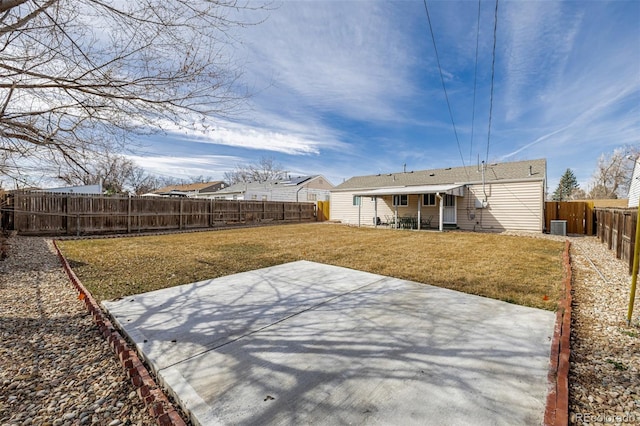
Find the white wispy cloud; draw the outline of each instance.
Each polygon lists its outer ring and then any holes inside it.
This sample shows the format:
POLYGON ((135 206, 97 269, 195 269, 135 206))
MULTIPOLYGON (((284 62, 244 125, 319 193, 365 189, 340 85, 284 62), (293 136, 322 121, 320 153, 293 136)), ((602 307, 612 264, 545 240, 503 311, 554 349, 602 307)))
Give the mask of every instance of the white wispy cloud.
POLYGON ((153 174, 168 177, 174 177, 187 179, 194 176, 210 176, 216 179, 222 179, 224 172, 233 170, 235 165, 242 162, 242 158, 234 156, 210 155, 184 156, 152 155, 127 155, 127 157, 153 174))
POLYGON ((566 167, 590 156, 594 165, 598 155, 621 145, 638 143, 638 107, 640 98, 640 57, 638 53, 638 38, 632 36, 633 26, 614 18, 613 13, 604 2, 588 2, 583 9, 560 2, 529 2, 525 3, 511 3, 505 12, 507 29, 505 76, 503 98, 504 120, 500 123, 506 128, 519 129, 521 140, 512 141, 516 148, 502 153, 502 159, 522 154, 556 157, 565 161, 566 167))
POLYGON ((499 13, 500 39, 502 46, 500 51, 504 65, 504 86, 502 99, 506 108, 506 121, 516 120, 540 102, 545 102, 540 98, 547 88, 556 88, 563 81, 558 81, 563 74, 582 21, 582 14, 578 12, 567 12, 562 2, 516 2, 505 4, 499 13))
POLYGON ((252 29, 251 39, 246 44, 253 61, 248 66, 248 76, 254 75, 263 80, 271 81, 281 95, 275 99, 261 99, 263 107, 274 107, 274 102, 282 107, 302 109, 311 114, 333 113, 360 120, 392 120, 402 118, 393 107, 394 102, 412 94, 413 86, 407 75, 413 61, 406 48, 410 39, 391 17, 394 10, 394 5, 378 2, 284 2, 278 10, 273 12, 265 23, 252 29))

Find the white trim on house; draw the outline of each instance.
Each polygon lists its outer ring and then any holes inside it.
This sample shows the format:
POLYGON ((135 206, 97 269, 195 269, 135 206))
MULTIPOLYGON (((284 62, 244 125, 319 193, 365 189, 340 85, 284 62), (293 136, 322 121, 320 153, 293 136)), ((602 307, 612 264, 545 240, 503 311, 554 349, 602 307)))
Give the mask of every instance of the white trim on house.
POLYGON ((397 195, 411 194, 444 193, 458 196, 462 196, 464 192, 464 184, 453 184, 449 185, 423 185, 409 186, 385 188, 356 192, 355 195, 368 196, 397 195))
POLYGON ((633 172, 629 189, 628 197, 628 208, 638 207, 639 203, 640 195, 640 158, 636 159, 633 172))

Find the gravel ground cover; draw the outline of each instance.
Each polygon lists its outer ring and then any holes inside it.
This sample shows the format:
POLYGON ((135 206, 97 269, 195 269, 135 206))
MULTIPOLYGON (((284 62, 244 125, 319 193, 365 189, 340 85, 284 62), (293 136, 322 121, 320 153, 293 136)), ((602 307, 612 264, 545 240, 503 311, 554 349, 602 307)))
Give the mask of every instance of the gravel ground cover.
POLYGON ((9 239, 9 255, 0 265, 0 425, 150 425, 156 423, 144 407, 111 350, 100 334, 84 305, 78 298, 49 242, 41 238, 14 237, 9 239))
POLYGON ((595 237, 572 238, 572 258, 574 275, 570 370, 569 376, 570 406, 570 422, 574 424, 607 425, 640 424, 640 375, 638 369, 640 365, 640 307, 637 296, 631 326, 627 326, 626 322, 631 278, 626 264, 618 259, 595 237))
MULTIPOLYGON (((9 257, 0 263, 0 334, 2 341, 0 348, 0 425, 60 425, 97 424, 101 425, 154 424, 93 322, 61 268, 49 242, 41 238, 12 237, 9 257)), ((609 425, 640 424, 640 377, 639 373, 640 307, 636 309, 631 326, 625 325, 630 281, 626 264, 618 260, 594 237, 569 237, 572 243, 573 289, 570 384, 570 424, 609 425)), ((561 237, 536 235, 540 238, 565 239, 561 237)))

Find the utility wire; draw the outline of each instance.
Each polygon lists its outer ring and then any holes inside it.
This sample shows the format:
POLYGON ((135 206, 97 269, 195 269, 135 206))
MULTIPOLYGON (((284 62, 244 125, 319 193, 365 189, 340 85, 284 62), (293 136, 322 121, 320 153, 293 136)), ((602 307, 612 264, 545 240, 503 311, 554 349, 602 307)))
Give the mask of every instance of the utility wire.
POLYGON ((470 163, 472 162, 473 148, 474 131, 475 111, 476 103, 477 81, 478 58, 479 46, 479 30, 480 24, 481 4, 481 0, 478 0, 478 9, 477 24, 476 47, 475 59, 474 80, 473 100, 472 111, 471 133, 470 142, 470 155, 469 159, 470 163))
POLYGON ((465 172, 467 176, 467 179, 469 179, 468 171, 467 170, 461 148, 457 132, 455 125, 451 107, 446 89, 442 70, 437 49, 436 44, 435 38, 428 9, 426 0, 423 0, 424 5, 429 25, 430 32, 433 43, 436 58, 441 80, 452 124, 459 152, 465 172))
POLYGON ((496 49, 497 32, 498 14, 498 4, 499 0, 496 0, 494 16, 493 48, 492 58, 491 79, 490 101, 489 118, 488 128, 487 145, 486 155, 485 159, 485 163, 488 163, 488 158, 490 146, 491 129, 492 121, 493 100, 494 88, 495 65, 496 49))

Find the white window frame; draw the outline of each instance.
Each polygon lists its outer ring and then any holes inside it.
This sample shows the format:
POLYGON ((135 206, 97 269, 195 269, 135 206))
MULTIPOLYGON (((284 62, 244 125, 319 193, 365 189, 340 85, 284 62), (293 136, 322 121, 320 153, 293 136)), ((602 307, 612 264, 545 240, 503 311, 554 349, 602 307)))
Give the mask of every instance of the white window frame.
POLYGON ((396 207, 396 206, 401 207, 407 206, 409 205, 408 200, 408 194, 395 194, 397 195, 393 195, 393 206, 396 207))
POLYGON ((433 194, 423 194, 423 206, 436 206, 436 194, 432 193, 433 194), (431 201, 431 197, 433 201, 433 203, 429 203, 426 201, 431 201), (429 198, 429 200, 426 199, 429 198))
POLYGON ((361 201, 362 197, 360 196, 353 196, 352 203, 353 206, 359 206, 361 205, 361 201))

